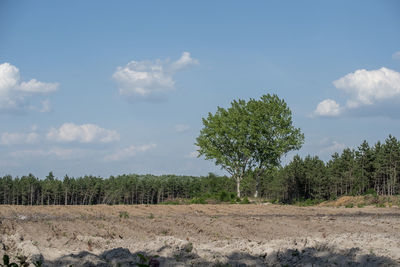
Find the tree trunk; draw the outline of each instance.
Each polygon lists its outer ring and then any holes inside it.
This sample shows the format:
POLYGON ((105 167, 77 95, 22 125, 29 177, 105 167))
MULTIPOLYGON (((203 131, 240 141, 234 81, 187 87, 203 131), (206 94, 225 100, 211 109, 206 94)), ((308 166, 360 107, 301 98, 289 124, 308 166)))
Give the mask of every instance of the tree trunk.
POLYGON ((254 194, 254 198, 257 198, 258 197, 259 189, 259 178, 260 176, 257 172, 256 177, 256 189, 254 194))
POLYGON ((240 180, 242 180, 238 177, 239 178, 236 178, 237 196, 239 199, 241 197, 240 186, 240 180))

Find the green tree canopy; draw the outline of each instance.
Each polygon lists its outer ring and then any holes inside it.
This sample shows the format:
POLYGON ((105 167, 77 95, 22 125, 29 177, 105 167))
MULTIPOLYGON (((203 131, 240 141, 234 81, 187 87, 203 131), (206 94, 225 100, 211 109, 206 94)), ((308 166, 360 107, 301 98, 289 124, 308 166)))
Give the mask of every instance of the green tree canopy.
POLYGON ((237 185, 237 193, 240 198, 240 183, 244 176, 248 171, 252 171, 257 174, 257 179, 267 168, 278 165, 282 156, 292 150, 299 149, 304 141, 304 137, 300 130, 292 125, 292 117, 291 112, 286 103, 276 95, 263 95, 260 100, 251 99, 247 102, 244 100, 233 101, 228 109, 218 107, 217 111, 214 115, 209 113, 207 119, 203 118, 203 127, 198 138, 196 139, 198 148, 199 156, 204 155, 207 160, 215 160, 216 165, 220 165, 224 169, 230 173, 235 180, 237 185))

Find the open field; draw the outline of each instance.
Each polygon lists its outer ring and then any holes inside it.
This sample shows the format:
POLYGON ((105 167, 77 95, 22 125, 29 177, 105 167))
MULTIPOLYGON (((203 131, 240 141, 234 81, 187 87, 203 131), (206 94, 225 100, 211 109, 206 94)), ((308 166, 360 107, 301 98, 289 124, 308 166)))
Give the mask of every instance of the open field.
POLYGON ((268 204, 251 204, 249 205, 193 205, 79 206, 0 206, 1 253, 11 255, 14 259, 17 254, 28 256, 29 261, 44 259, 45 266, 119 266, 131 266, 138 261, 137 253, 148 255, 160 255, 158 259, 162 266, 308 266, 339 266, 352 264, 362 266, 400 266, 400 211, 399 207, 385 208, 370 207, 358 208, 306 207, 285 206, 268 204))

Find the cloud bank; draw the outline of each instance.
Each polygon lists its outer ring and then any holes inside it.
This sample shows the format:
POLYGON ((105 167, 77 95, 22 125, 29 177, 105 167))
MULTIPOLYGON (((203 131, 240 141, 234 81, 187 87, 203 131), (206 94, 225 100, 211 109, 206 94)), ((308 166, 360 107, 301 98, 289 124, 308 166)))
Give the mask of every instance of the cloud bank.
MULTIPOLYGON (((29 105, 29 101, 35 96, 41 96, 49 94, 58 90, 59 84, 57 83, 49 83, 41 82, 35 79, 25 82, 21 80, 19 69, 9 63, 0 64, 0 110, 9 110, 36 109, 46 111, 50 108, 44 109, 40 109, 29 105)), ((47 101, 47 106, 49 106, 48 99, 47 101)))
POLYGON ((192 58, 189 52, 183 52, 181 56, 177 61, 173 62, 159 60, 153 61, 132 61, 123 67, 118 67, 112 77, 118 84, 120 95, 133 99, 140 99, 145 100, 156 99, 164 97, 166 93, 174 89, 175 87, 175 83, 173 76, 175 73, 190 66, 198 64, 198 60, 192 58))
POLYGON ((333 82, 334 86, 338 89, 346 93, 348 97, 346 104, 342 106, 332 99, 327 99, 320 102, 314 112, 314 115, 319 116, 338 116, 345 112, 363 107, 367 107, 395 99, 400 99, 400 73, 390 69, 383 67, 377 70, 370 70, 361 69, 347 75, 333 82))
POLYGON ((0 144, 5 145, 25 144, 32 144, 36 142, 37 142, 38 138, 39 137, 37 133, 33 132, 29 133, 10 133, 6 132, 1 135, 0 144))

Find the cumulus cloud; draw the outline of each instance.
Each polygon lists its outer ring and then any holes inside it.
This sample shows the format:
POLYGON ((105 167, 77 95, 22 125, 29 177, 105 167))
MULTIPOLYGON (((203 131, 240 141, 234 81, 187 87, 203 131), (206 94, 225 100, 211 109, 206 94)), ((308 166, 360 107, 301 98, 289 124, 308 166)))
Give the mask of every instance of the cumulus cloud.
POLYGON ((178 124, 174 126, 175 131, 178 132, 184 132, 188 130, 189 130, 190 126, 189 128, 189 125, 183 124, 178 124))
POLYGON ((145 152, 149 150, 156 148, 156 144, 152 143, 148 144, 139 146, 134 146, 134 145, 121 149, 120 149, 113 153, 109 155, 105 156, 104 160, 107 161, 116 161, 120 160, 134 156, 139 152, 145 152))
POLYGON ((123 67, 118 67, 112 77, 118 84, 120 95, 135 99, 156 99, 164 96, 169 91, 173 90, 175 87, 175 83, 173 76, 176 72, 193 65, 199 64, 197 60, 192 58, 189 52, 183 52, 181 57, 176 61, 171 63, 169 60, 161 61, 163 60, 149 61, 132 61, 123 67))
POLYGON ((321 101, 317 106, 317 107, 314 113, 314 114, 318 116, 336 116, 340 114, 340 106, 336 101, 329 99, 328 99, 321 101))
POLYGON ((33 96, 44 95, 54 92, 58 89, 58 83, 49 83, 41 82, 35 79, 25 82, 21 80, 19 69, 9 63, 0 64, 0 110, 18 110, 23 109, 29 106, 28 104, 29 100, 31 100, 33 96))
POLYGON ((25 144, 31 144, 35 143, 38 139, 38 134, 34 132, 28 133, 10 133, 6 132, 1 135, 0 143, 3 145, 25 144))
POLYGON ((335 100, 327 99, 319 103, 314 113, 315 115, 322 116, 336 116, 345 111, 362 107, 371 106, 386 101, 400 98, 400 73, 390 69, 383 67, 377 70, 369 70, 361 69, 354 72, 350 73, 339 79, 334 81, 333 83, 336 88, 343 91, 349 96, 345 105, 342 109, 340 106, 335 100))
POLYGON ((47 139, 52 141, 61 142, 68 142, 91 143, 107 143, 119 140, 120 136, 116 131, 102 128, 94 124, 89 124, 77 125, 73 123, 65 123, 58 128, 52 128, 47 134, 47 139))
POLYGON ((400 60, 400 51, 396 51, 398 52, 395 52, 392 56, 393 59, 400 60))
POLYGON ((351 98, 347 104, 349 108, 357 107, 361 105, 370 105, 375 103, 378 101, 400 96, 400 73, 383 67, 382 69, 368 71, 364 69, 358 70, 343 77, 333 82, 336 88, 340 89, 351 95, 351 98))

